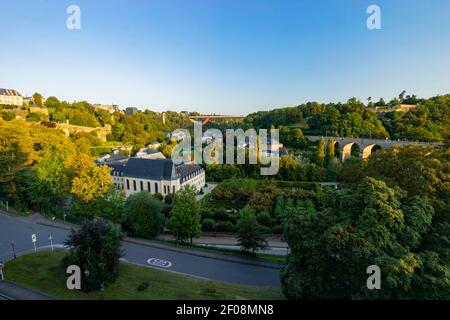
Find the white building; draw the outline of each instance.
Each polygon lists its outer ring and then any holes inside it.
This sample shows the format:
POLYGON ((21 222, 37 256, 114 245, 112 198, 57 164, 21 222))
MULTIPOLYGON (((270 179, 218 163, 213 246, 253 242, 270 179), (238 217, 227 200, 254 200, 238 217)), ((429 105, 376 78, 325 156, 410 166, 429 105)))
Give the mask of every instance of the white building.
POLYGON ((123 190, 126 197, 136 192, 146 191, 152 194, 159 193, 164 196, 175 193, 185 186, 190 185, 198 191, 205 185, 205 172, 200 166, 190 163, 185 163, 177 165, 170 159, 158 159, 130 158, 126 164, 108 165, 112 168, 111 175, 115 187, 119 190, 123 190))
POLYGON ((0 88, 0 105, 9 105, 22 106, 23 104, 23 98, 16 90, 8 89, 4 89, 0 88))

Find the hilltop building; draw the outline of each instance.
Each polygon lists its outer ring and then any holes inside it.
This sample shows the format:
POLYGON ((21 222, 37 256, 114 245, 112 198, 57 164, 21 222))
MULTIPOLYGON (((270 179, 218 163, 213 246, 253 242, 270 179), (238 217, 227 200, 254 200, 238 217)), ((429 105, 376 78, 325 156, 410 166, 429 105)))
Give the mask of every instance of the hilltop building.
POLYGON ((23 104, 23 98, 21 94, 15 90, 11 89, 6 89, 0 88, 0 105, 7 105, 22 106, 23 104))

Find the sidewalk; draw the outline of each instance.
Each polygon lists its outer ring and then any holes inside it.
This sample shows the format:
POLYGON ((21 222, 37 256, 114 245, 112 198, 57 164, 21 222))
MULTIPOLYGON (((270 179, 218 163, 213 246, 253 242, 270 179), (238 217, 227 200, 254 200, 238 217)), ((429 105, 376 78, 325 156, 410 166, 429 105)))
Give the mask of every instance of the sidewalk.
MULTIPOLYGON (((224 235, 218 234, 217 236, 207 235, 201 236, 198 238, 194 238, 193 241, 194 244, 202 244, 220 246, 238 246, 237 236, 232 234, 228 235, 224 235)), ((275 248, 288 248, 288 244, 280 238, 282 236, 274 236, 266 238, 268 243, 268 247, 275 248)), ((167 234, 163 234, 158 238, 165 240, 175 240, 174 236, 167 234)))
POLYGON ((4 298, 10 300, 55 300, 54 298, 47 295, 31 289, 25 288, 14 283, 7 281, 0 281, 0 295, 4 298))

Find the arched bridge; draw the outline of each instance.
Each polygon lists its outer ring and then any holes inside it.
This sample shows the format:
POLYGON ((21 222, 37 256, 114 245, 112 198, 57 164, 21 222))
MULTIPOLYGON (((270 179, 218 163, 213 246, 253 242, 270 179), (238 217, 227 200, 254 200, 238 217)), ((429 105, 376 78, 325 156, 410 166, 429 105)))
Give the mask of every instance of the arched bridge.
MULTIPOLYGON (((362 159, 367 159, 375 150, 389 148, 395 145, 405 146, 408 145, 415 145, 430 146, 428 145, 438 146, 442 145, 441 143, 419 142, 397 140, 379 139, 353 138, 333 137, 324 137, 325 146, 327 145, 329 140, 333 139, 335 143, 339 145, 340 154, 339 156, 342 161, 348 160, 351 156, 352 148, 355 145, 359 147, 359 154, 362 159)), ((322 136, 304 136, 309 140, 314 142, 319 140, 322 136)))
POLYGON ((196 116, 189 116, 190 121, 194 123, 197 121, 201 121, 203 123, 201 124, 206 124, 208 122, 212 119, 236 119, 241 120, 245 118, 245 116, 241 115, 200 115, 196 116))

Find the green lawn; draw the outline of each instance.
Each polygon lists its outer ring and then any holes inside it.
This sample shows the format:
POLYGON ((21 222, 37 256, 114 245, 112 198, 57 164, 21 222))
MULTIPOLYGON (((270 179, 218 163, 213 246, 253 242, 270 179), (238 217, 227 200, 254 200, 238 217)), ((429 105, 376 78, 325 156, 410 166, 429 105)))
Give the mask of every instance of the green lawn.
POLYGON ((201 299, 235 299, 239 297, 250 299, 283 299, 280 289, 275 287, 261 287, 226 284, 218 281, 209 281, 176 274, 155 269, 142 267, 127 263, 120 263, 119 277, 115 283, 105 289, 103 296, 98 292, 90 293, 85 293, 75 290, 71 291, 66 288, 67 275, 60 265, 61 260, 66 253, 62 251, 55 252, 40 252, 19 257, 15 260, 8 262, 4 270, 5 278, 9 280, 30 288, 36 289, 55 297, 65 299, 130 299, 134 300, 153 299, 171 299, 178 300, 201 299), (137 291, 138 286, 145 282, 150 286, 143 291, 137 291))

